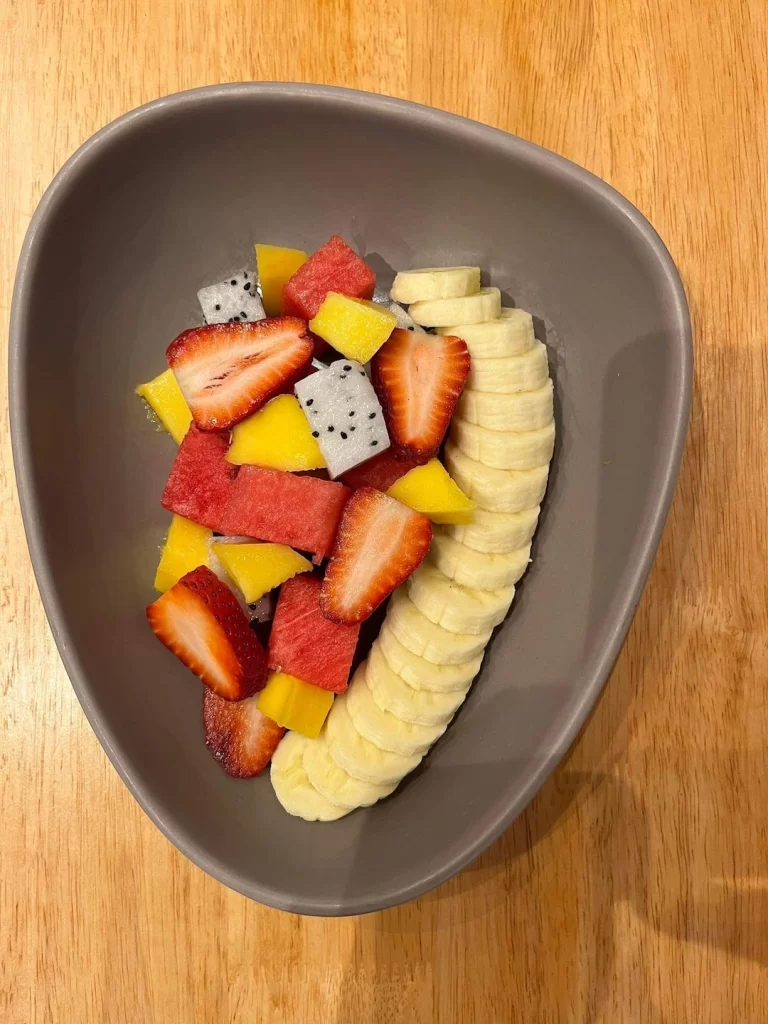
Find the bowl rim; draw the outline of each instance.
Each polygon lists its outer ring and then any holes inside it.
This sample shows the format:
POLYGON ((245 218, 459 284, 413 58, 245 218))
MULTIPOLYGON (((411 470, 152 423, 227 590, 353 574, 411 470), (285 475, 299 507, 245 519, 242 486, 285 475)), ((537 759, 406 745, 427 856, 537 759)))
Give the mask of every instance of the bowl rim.
POLYGON ((520 815, 572 746, 604 687, 630 625, 655 556, 674 493, 687 433, 693 383, 693 351, 690 315, 682 279, 667 248, 653 226, 631 202, 599 177, 561 156, 510 133, 452 113, 405 100, 347 88, 302 83, 246 82, 205 86, 160 97, 122 115, 95 132, 63 164, 44 193, 29 224, 18 262, 11 307, 9 345, 9 398, 12 451, 23 522, 36 580, 53 637, 79 702, 104 751, 142 809, 171 842, 196 865, 232 889, 263 904, 286 911, 319 916, 347 916, 378 911, 414 899, 446 881, 472 862, 520 815), (66 626, 45 552, 32 467, 33 460, 27 430, 27 322, 31 303, 30 270, 40 256, 40 241, 49 218, 65 194, 67 184, 116 139, 171 112, 232 98, 268 98, 289 103, 299 100, 381 114, 405 115, 429 129, 460 131, 465 139, 493 146, 543 173, 552 174, 591 194, 625 218, 644 241, 655 258, 672 302, 670 320, 676 320, 677 389, 671 400, 672 411, 669 444, 656 500, 632 575, 615 612, 610 635, 565 724, 514 800, 469 839, 460 852, 407 886, 385 883, 365 895, 349 898, 294 898, 290 893, 262 885, 201 849, 133 773, 101 712, 66 626))

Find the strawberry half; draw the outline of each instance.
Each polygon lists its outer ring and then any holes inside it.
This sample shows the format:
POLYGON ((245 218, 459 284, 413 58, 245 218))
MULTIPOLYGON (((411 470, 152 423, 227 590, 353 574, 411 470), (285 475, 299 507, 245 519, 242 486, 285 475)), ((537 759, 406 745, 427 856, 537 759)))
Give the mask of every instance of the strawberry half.
POLYGON ((363 487, 353 493, 346 505, 321 590, 320 602, 323 613, 333 621, 350 625, 363 621, 381 604, 392 591, 412 574, 426 556, 432 537, 431 523, 428 518, 374 488, 363 487))
POLYGON ((154 633, 204 684, 226 701, 240 701, 264 687, 267 676, 267 662, 266 655, 231 590, 206 566, 200 566, 182 577, 180 581, 146 609, 147 617, 154 633))
POLYGON ((167 351, 167 361, 189 406, 195 424, 202 430, 222 430, 230 428, 253 412, 300 375, 312 358, 313 344, 304 321, 293 317, 281 317, 253 322, 213 324, 185 331, 172 342, 167 351))
POLYGON ((456 404, 468 377, 470 368, 470 356, 465 342, 457 337, 432 335, 424 332, 396 329, 373 359, 373 382, 383 407, 393 446, 401 452, 425 462, 435 456, 447 430, 456 404))
POLYGON ((257 705, 258 695, 238 702, 225 701, 209 690, 205 690, 203 697, 203 722, 206 746, 228 775, 238 778, 248 778, 258 774, 267 766, 285 730, 260 712, 257 705))

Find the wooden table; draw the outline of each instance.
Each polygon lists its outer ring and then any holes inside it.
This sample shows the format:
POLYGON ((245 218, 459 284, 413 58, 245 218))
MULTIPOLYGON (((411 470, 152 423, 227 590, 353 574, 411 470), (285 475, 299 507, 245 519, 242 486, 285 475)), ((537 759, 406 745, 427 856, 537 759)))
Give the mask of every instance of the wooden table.
POLYGON ((207 877, 175 851, 131 799, 88 727, 53 646, 30 568, 14 488, 5 402, 0 447, 0 655, 2 694, 0 869, 0 1019, 6 1024, 176 1024, 436 1021, 469 1024, 755 1022, 768 1020, 768 627, 767 617, 768 397, 765 332, 768 303, 768 8, 765 0, 492 0, 471 6, 462 0, 274 0, 5 0, 0 6, 0 309, 7 324, 15 262, 29 218, 46 184, 67 156, 100 125, 146 100, 194 85, 248 79, 302 80, 350 85, 434 104, 502 127, 559 152, 603 176, 639 206, 666 239, 686 282, 694 320, 697 369, 690 437, 674 507, 648 588, 606 693, 571 754, 521 819, 470 870, 414 904, 369 917, 335 921, 304 919, 259 907, 207 877))

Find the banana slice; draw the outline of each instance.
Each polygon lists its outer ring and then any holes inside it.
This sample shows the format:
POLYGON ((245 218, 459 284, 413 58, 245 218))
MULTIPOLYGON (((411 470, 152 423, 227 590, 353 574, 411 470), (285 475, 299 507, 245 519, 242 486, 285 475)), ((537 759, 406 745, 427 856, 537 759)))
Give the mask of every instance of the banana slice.
POLYGON ((511 357, 489 359, 472 357, 467 387, 475 391, 481 392, 510 394, 522 391, 536 390, 544 386, 549 375, 547 349, 543 343, 536 341, 531 349, 520 355, 511 357))
POLYGON ((548 378, 542 387, 532 391, 523 391, 510 394, 501 394, 464 389, 456 408, 456 412, 464 421, 497 431, 525 431, 534 430, 545 426, 553 420, 553 383, 548 378))
POLYGON ((447 535, 435 533, 429 555, 441 572, 463 586, 480 590, 493 591, 515 584, 522 576, 528 567, 530 559, 530 544, 509 553, 488 553, 478 552, 447 535))
POLYGON ((396 783, 388 785, 378 785, 354 778, 341 768, 331 756, 326 739, 325 730, 315 739, 309 740, 304 749, 304 768, 310 783, 326 799, 350 810, 360 807, 366 807, 391 794, 396 787, 396 783))
POLYGON ((463 544, 480 552, 508 553, 522 547, 530 543, 536 529, 540 510, 539 505, 516 513, 491 512, 480 508, 475 509, 473 523, 469 525, 444 527, 444 532, 463 544))
POLYGON ((435 692, 445 692, 467 688, 480 670, 482 662, 482 653, 465 662, 437 665, 414 653, 401 643, 385 620, 380 633, 377 642, 390 667, 408 683, 415 688, 429 690, 435 692))
MULTIPOLYGON (((397 785, 403 777, 415 768, 421 760, 421 754, 406 755, 388 750, 363 737, 357 729, 349 712, 346 693, 336 699, 327 720, 324 734, 329 753, 338 766, 355 779, 377 785, 397 785)), ((365 684, 365 663, 359 667, 351 685, 365 684)))
POLYGON ((425 561, 407 581, 408 595, 415 606, 432 622, 451 632, 464 633, 486 633, 500 623, 505 617, 514 597, 514 586, 509 586, 493 591, 476 589, 462 586, 446 576, 435 566, 425 561))
POLYGON ((410 600, 405 589, 401 587, 392 596, 388 610, 386 622, 398 640, 412 652, 438 665, 457 664, 471 660, 481 654, 491 634, 490 630, 479 634, 453 633, 431 622, 410 600))
POLYGON ((451 426, 451 438, 463 453, 491 468, 511 470, 523 470, 530 469, 549 464, 554 449, 555 427, 553 419, 545 426, 534 430, 516 431, 492 430, 454 417, 451 426))
POLYGON ((451 691, 443 693, 413 688, 391 669, 375 642, 371 649, 366 665, 366 680, 376 703, 381 710, 392 714, 403 721, 426 726, 446 725, 465 698, 468 689, 451 691))
POLYGON ((371 743, 383 749, 406 757, 423 756, 446 729, 446 724, 430 725, 422 725, 405 722, 388 711, 382 710, 376 703, 365 678, 364 666, 360 666, 356 675, 346 694, 346 709, 358 733, 371 743))
POLYGON ((476 294, 480 288, 480 268, 467 266, 442 268, 428 268, 397 272, 390 294, 391 298, 399 303, 410 304, 420 301, 449 299, 476 294))
POLYGON ((464 454, 450 439, 445 448, 445 463, 451 475, 462 490, 483 509, 494 512, 514 513, 540 505, 546 489, 549 467, 543 466, 527 470, 501 470, 488 467, 464 454))
POLYGON ((287 732, 281 741, 272 757, 270 775, 272 786, 281 805, 288 813, 308 821, 335 821, 349 813, 350 808, 340 806, 323 797, 311 784, 303 765, 304 750, 310 740, 296 732, 287 732))
POLYGON ((529 350, 534 345, 535 339, 533 320, 530 314, 517 308, 502 307, 500 318, 475 324, 466 324, 454 326, 437 327, 437 334, 457 336, 466 341, 471 358, 499 358, 518 355, 529 350))
POLYGON ((472 324, 499 318, 501 311, 501 301, 499 288, 481 288, 477 293, 460 298, 447 298, 415 302, 409 306, 409 314, 418 325, 438 327, 457 323, 472 324))

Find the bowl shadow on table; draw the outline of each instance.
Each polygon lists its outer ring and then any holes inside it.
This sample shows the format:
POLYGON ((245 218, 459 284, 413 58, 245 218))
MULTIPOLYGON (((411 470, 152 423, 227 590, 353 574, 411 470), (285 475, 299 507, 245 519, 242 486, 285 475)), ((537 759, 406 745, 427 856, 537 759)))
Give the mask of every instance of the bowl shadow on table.
MULTIPOLYGON (((590 901, 587 919, 594 925, 593 948, 599 945, 601 959, 592 961, 587 987, 590 1005, 583 1018, 591 1020, 611 998, 615 985, 614 909, 626 902, 659 933, 687 942, 713 945, 733 955, 768 966, 768 891, 729 893, 725 902, 713 893, 711 899, 697 900, 683 889, 664 900, 652 899, 653 868, 647 807, 653 794, 637 793, 614 770, 625 761, 636 720, 670 675, 682 641, 673 613, 680 603, 697 599, 690 591, 689 556, 692 535, 698 528, 698 503, 708 441, 699 393, 694 390, 689 436, 675 498, 655 566, 631 629, 610 680, 609 697, 599 702, 562 764, 515 823, 469 869, 418 901, 418 913, 406 906, 357 919, 358 945, 373 943, 376 982, 370 990, 386 1001, 372 1007, 372 1019, 384 1019, 390 1005, 391 985, 401 973, 431 967, 430 957, 423 952, 422 939, 432 931, 457 927, 449 907, 459 901, 462 919, 490 915, 505 919, 520 893, 509 886, 515 866, 531 881, 541 845, 587 804, 600 810, 585 840, 599 855, 585 861, 587 874, 582 889, 590 901), (626 861, 626 834, 618 825, 631 819, 631 835, 635 848, 633 874, 604 869, 626 861), (491 899, 464 899, 468 894, 489 891, 491 899), (740 926, 743 921, 765 922, 749 931, 740 926)), ((607 419, 624 396, 614 383, 637 369, 640 348, 663 344, 663 338, 641 338, 618 357, 606 381, 604 399, 607 419)), ((656 1024, 666 1020, 659 1009, 647 1006, 643 1019, 656 1024)), ((483 785, 483 765, 468 765, 456 770, 478 772, 478 785, 483 785)), ((338 1023, 351 1019, 352 1007, 341 1002, 338 1023)), ((485 950, 484 955, 506 960, 510 950, 485 950)), ((583 953, 576 945, 558 955, 579 959, 583 953)), ((597 531, 610 510, 602 499, 597 531)), ((350 966, 350 976, 364 966, 354 961, 350 966)), ((728 486, 719 488, 725 503, 728 486)), ((697 538, 699 548, 709 540, 697 538)))

